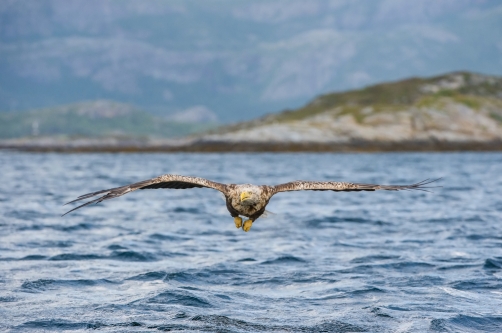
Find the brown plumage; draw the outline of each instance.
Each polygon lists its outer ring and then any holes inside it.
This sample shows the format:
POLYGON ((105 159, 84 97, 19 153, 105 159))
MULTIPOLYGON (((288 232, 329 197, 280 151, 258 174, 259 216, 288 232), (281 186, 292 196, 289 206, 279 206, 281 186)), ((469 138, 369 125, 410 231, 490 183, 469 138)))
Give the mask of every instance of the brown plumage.
POLYGON ((211 181, 203 178, 178 175, 167 174, 158 177, 124 186, 94 192, 83 195, 74 200, 67 203, 68 204, 93 197, 101 194, 102 196, 87 202, 67 212, 63 216, 79 208, 92 204, 115 198, 136 190, 167 188, 168 189, 211 188, 220 191, 225 197, 227 208, 234 220, 236 227, 241 228, 248 232, 253 222, 263 214, 268 203, 272 196, 280 192, 309 190, 320 191, 364 191, 387 190, 393 191, 404 190, 420 190, 425 191, 431 187, 427 185, 438 180, 425 180, 421 182, 409 185, 386 185, 340 182, 295 181, 273 186, 245 184, 224 184, 211 181), (250 218, 243 223, 239 215, 250 218))

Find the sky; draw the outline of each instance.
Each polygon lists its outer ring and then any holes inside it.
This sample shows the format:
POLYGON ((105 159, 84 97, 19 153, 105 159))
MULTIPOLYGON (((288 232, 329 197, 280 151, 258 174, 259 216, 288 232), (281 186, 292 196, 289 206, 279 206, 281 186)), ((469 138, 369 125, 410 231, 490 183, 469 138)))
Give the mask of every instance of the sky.
POLYGON ((18 111, 90 100, 105 99, 132 104, 156 114, 174 117, 184 114, 202 114, 204 119, 216 119, 224 123, 252 119, 268 113, 299 107, 321 94, 358 88, 381 82, 416 76, 431 76, 453 71, 463 70, 502 76, 502 2, 495 0, 373 0, 254 0, 246 1, 224 0, 156 0, 146 1, 122 0, 1 0, 0 5, 0 111, 18 111))

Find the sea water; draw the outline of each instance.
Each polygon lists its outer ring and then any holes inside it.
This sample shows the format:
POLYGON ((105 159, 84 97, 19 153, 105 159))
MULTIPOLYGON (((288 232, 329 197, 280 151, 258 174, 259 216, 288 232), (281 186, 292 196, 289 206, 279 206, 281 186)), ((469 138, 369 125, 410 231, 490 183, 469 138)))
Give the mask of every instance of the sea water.
POLYGON ((79 331, 92 330, 115 332, 192 331, 216 332, 502 332, 502 153, 322 154, 31 154, 0 151, 0 331, 79 331), (268 207, 273 214, 257 220, 248 233, 236 229, 219 192, 210 189, 162 190, 138 191, 61 216, 74 206, 62 204, 86 193, 148 179, 166 173, 198 176, 225 183, 277 184, 294 180, 329 180, 389 184, 408 184, 428 178, 444 177, 430 193, 417 191, 385 192, 296 192, 280 193, 273 197, 268 207))

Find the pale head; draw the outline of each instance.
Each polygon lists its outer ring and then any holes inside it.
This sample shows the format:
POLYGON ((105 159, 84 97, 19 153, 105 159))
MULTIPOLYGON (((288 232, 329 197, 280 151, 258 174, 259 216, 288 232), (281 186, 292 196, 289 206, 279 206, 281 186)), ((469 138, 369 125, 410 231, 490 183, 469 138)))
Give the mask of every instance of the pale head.
POLYGON ((249 206, 254 205, 260 202, 261 198, 262 189, 258 186, 249 184, 246 184, 242 185, 238 185, 237 189, 237 193, 239 194, 240 203, 245 206, 249 206))

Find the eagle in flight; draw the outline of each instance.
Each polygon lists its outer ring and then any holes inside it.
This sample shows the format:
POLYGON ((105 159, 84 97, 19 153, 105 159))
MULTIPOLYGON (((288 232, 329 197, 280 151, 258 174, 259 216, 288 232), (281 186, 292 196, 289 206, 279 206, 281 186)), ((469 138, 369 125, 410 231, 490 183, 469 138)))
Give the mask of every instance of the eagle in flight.
POLYGON ((387 190, 391 191, 406 190, 419 190, 426 191, 431 187, 427 185, 438 180, 426 180, 410 185, 383 185, 328 181, 324 182, 312 181, 294 181, 273 186, 265 185, 239 184, 224 184, 197 177, 167 174, 158 177, 124 186, 94 192, 83 195, 74 200, 67 203, 68 204, 100 195, 102 196, 87 202, 67 212, 63 216, 79 208, 92 204, 115 198, 136 190, 167 188, 168 189, 207 188, 216 189, 224 195, 227 208, 234 220, 235 226, 248 232, 254 221, 262 215, 272 196, 281 192, 309 190, 320 191, 364 191, 387 190), (244 216, 249 219, 244 222, 240 216, 244 216))

